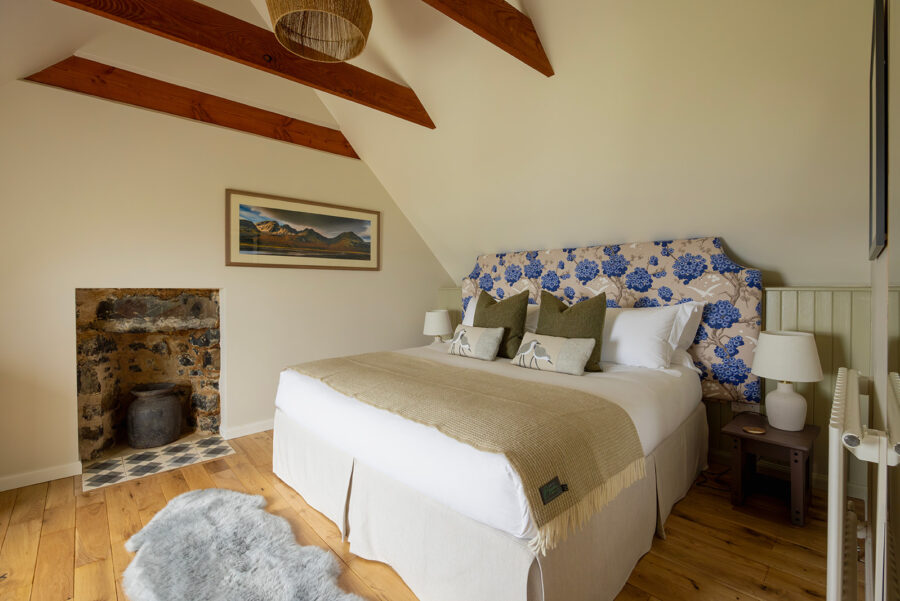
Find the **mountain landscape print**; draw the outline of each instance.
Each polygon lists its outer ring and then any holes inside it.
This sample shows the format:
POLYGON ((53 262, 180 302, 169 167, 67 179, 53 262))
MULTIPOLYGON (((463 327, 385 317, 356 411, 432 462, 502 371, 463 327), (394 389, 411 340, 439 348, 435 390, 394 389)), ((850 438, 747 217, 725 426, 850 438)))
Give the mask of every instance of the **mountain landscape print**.
POLYGON ((270 255, 293 257, 312 257, 330 259, 371 260, 371 220, 357 219, 308 212, 269 208, 241 203, 239 209, 239 241, 241 254, 270 255))
POLYGON ((381 211, 231 189, 226 189, 225 262, 226 266, 358 270, 377 271, 381 269, 381 211))

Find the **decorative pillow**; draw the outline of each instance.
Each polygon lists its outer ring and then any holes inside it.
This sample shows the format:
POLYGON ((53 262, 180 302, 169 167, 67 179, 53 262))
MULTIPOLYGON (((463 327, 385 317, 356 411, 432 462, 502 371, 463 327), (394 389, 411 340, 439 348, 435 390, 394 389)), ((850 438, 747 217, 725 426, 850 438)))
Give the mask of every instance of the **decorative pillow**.
POLYGON ((546 290, 542 290, 541 297, 539 319, 536 334, 570 338, 593 338, 595 342, 592 352, 585 366, 585 371, 600 371, 601 349, 604 342, 604 324, 606 312, 606 296, 604 292, 597 296, 570 306, 565 303, 546 290))
POLYGON ((675 320, 680 310, 678 305, 654 308, 612 308, 607 311, 605 329, 603 333, 601 360, 624 365, 653 368, 668 368, 674 349, 669 342, 675 320))
POLYGON ((498 302, 488 294, 479 295, 476 305, 473 324, 477 327, 500 327, 504 328, 503 338, 498 351, 498 356, 512 359, 521 344, 523 334, 529 294, 527 290, 514 296, 498 302))
POLYGON ((672 331, 669 340, 670 344, 674 349, 686 351, 694 342, 702 319, 702 315, 706 302, 692 301, 683 302, 678 304, 679 310, 674 322, 672 331))
POLYGON ((514 365, 544 371, 550 371, 575 375, 583 375, 585 366, 597 342, 594 338, 567 338, 543 335, 526 332, 523 337, 523 341, 516 355, 511 361, 514 365))
MULTIPOLYGON (((539 317, 539 305, 535 304, 528 304, 526 309, 525 328, 525 332, 529 332, 534 333, 537 328, 539 317)), ((474 325, 474 317, 476 305, 473 302, 471 310, 466 313, 462 322, 465 325, 474 325)))
POLYGON ((502 327, 492 328, 483 328, 471 326, 467 326, 460 324, 456 329, 450 343, 448 352, 450 354, 490 361, 494 360, 498 351, 504 331, 502 327))

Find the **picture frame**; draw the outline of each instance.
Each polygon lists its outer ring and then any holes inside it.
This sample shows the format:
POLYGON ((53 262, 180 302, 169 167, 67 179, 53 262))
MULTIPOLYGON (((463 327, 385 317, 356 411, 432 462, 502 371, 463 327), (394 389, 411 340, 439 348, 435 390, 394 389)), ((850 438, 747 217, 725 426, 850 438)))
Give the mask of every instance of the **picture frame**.
POLYGON ((886 54, 887 36, 884 0, 874 0, 873 28, 870 61, 870 103, 869 126, 870 139, 869 210, 868 246, 869 250, 869 260, 876 260, 887 245, 887 58, 886 54))
POLYGON ((381 212, 372 210, 238 190, 229 188, 226 192, 226 266, 377 271, 381 269, 381 212))

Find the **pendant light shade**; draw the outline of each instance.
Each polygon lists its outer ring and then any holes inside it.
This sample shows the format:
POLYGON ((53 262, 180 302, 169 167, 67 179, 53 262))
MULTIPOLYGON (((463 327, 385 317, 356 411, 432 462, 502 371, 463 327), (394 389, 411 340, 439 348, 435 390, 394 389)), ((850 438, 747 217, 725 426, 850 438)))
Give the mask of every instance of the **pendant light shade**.
POLYGON ((320 62, 341 62, 359 55, 365 46, 372 23, 372 12, 368 0, 266 0, 276 37, 283 46, 293 53, 303 58, 320 62))

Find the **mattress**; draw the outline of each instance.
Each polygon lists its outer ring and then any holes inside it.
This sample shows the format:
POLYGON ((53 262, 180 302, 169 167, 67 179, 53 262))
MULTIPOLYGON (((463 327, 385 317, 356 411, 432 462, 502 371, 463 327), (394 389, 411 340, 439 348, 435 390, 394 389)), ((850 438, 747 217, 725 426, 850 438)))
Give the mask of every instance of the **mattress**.
MULTIPOLYGON (((449 437, 434 429, 371 406, 335 391, 320 381, 288 369, 281 373, 276 402, 279 409, 315 436, 352 456, 358 461, 470 518, 520 538, 532 538, 536 533, 519 477, 502 454, 483 452, 449 437)), ((605 365, 604 372, 586 374, 580 377, 520 368, 503 359, 487 362, 447 355, 447 343, 436 343, 429 346, 399 351, 417 357, 514 378, 550 384, 591 392, 621 406, 634 422, 645 456, 649 454, 695 410, 701 398, 701 386, 697 374, 684 367, 661 370, 605 365)))

